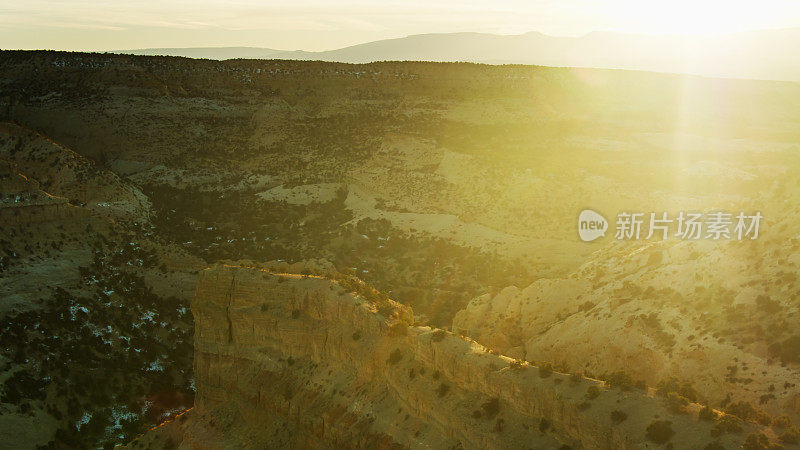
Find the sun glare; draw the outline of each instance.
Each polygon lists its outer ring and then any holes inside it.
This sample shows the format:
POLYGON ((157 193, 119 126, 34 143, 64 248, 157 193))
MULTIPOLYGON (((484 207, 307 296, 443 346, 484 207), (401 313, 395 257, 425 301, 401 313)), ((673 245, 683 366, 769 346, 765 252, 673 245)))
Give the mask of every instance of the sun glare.
POLYGON ((752 2, 732 2, 713 0, 704 1, 678 0, 667 3, 642 2, 637 0, 622 0, 614 4, 614 10, 610 13, 618 18, 621 28, 651 34, 681 34, 708 35, 723 34, 765 28, 774 28, 772 20, 788 13, 797 13, 798 5, 780 1, 752 2))

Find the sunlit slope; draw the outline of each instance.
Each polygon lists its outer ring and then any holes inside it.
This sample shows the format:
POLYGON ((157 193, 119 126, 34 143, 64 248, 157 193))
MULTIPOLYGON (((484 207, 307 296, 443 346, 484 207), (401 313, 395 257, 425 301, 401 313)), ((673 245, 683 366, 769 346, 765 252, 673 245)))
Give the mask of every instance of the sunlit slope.
POLYGON ((510 287, 474 299, 454 318, 454 329, 502 351, 533 361, 550 361, 566 370, 582 371, 604 378, 619 370, 655 386, 673 377, 691 384, 710 404, 722 407, 744 400, 776 416, 787 414, 796 418, 800 412, 800 391, 796 383, 800 372, 800 329, 795 318, 800 311, 797 297, 798 240, 796 226, 800 218, 797 206, 800 188, 794 180, 754 195, 752 203, 760 206, 767 220, 757 240, 683 241, 676 239, 652 242, 616 242, 593 254, 580 269, 564 278, 539 280, 526 287, 510 287))

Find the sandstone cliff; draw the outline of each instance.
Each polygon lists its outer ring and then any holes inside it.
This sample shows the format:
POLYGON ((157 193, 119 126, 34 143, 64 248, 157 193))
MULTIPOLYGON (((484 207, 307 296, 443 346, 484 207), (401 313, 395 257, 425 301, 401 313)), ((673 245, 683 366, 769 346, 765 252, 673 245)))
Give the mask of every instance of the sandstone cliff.
MULTIPOLYGON (((155 447, 168 440, 182 448, 555 448, 635 448, 647 446, 646 429, 654 419, 669 420, 674 433, 671 441, 681 443, 681 448, 701 448, 711 441, 711 422, 699 421, 690 415, 669 413, 658 400, 636 390, 624 392, 607 389, 596 380, 548 372, 491 352, 473 341, 429 327, 406 326, 411 317, 411 309, 393 302, 381 306, 347 291, 335 281, 319 277, 269 273, 255 268, 219 266, 201 273, 192 307, 195 318, 195 384, 197 392, 194 410, 130 443, 130 448, 155 447), (599 388, 598 396, 586 395, 589 387, 599 388)), ((742 436, 723 435, 723 444, 738 445, 742 436)))

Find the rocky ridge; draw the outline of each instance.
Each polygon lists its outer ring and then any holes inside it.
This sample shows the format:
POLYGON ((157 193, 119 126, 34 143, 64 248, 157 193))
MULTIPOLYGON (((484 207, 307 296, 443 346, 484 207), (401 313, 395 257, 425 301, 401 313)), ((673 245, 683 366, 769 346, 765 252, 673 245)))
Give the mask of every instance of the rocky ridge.
MULTIPOLYGON (((700 421, 690 415, 671 413, 656 399, 639 390, 621 391, 606 388, 601 382, 537 368, 489 351, 474 341, 440 330, 410 325, 411 309, 393 302, 380 304, 348 292, 342 285, 330 279, 306 275, 277 274, 255 268, 216 266, 201 273, 192 307, 195 318, 195 382, 197 393, 194 409, 129 444, 129 448, 154 448, 168 440, 179 448, 340 448, 563 448, 575 446, 589 448, 637 448, 647 446, 646 428, 656 419, 669 421, 674 433, 671 441, 682 443, 682 448, 701 448, 709 442, 712 422, 700 421), (626 417, 621 421, 613 420, 614 415, 626 417)), ((726 435, 721 438, 726 445, 739 445, 741 436, 726 435)))

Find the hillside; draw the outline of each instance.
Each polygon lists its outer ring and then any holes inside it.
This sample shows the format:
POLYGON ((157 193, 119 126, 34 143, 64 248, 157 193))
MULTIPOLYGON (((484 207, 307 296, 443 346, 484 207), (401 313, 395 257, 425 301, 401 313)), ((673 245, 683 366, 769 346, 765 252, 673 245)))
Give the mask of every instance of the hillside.
POLYGON ((177 266, 170 263, 182 253, 153 240, 149 231, 150 202, 136 187, 81 155, 15 123, 0 123, 0 274, 0 342, 2 346, 2 404, 0 408, 0 441, 9 448, 33 448, 50 445, 79 447, 116 440, 150 422, 163 420, 162 411, 147 406, 148 397, 160 390, 182 391, 183 398, 174 406, 191 406, 191 397, 187 395, 188 376, 191 368, 191 346, 186 338, 191 329, 191 317, 185 316, 188 300, 183 292, 194 280, 191 258, 184 258, 177 266))

